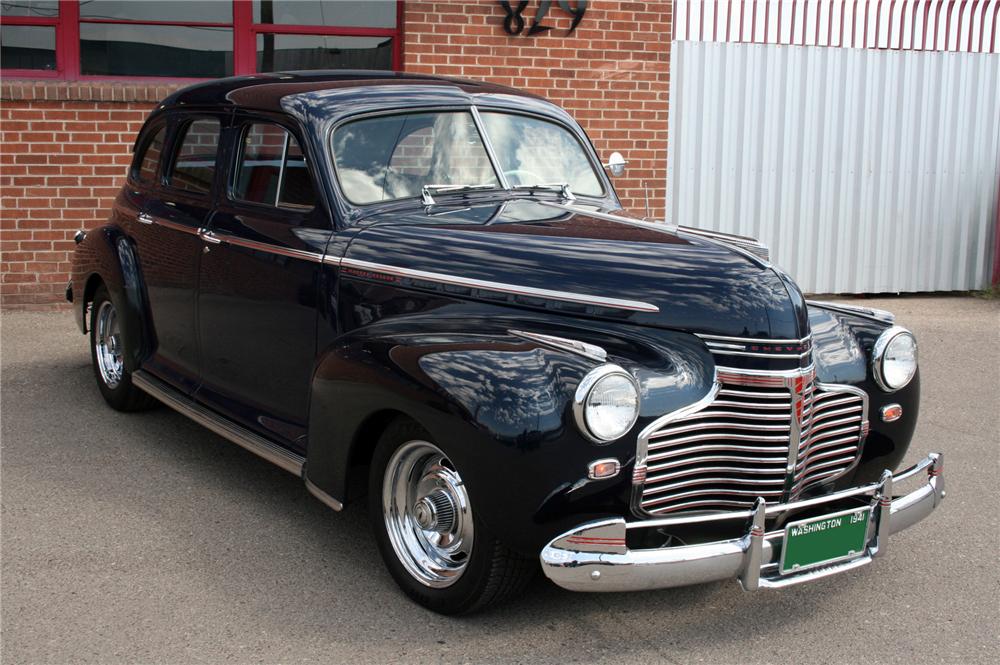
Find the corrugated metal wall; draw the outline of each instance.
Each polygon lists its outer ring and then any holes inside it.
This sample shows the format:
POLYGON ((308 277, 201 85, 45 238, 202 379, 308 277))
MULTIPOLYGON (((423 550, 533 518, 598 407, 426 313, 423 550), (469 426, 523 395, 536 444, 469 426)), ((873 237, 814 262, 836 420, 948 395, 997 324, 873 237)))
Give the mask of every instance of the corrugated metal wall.
POLYGON ((832 48, 763 44, 674 41, 672 48, 668 174, 668 220, 674 223, 754 236, 770 245, 774 261, 786 269, 808 293, 905 292, 979 289, 989 286, 1000 183, 1000 54, 832 48))

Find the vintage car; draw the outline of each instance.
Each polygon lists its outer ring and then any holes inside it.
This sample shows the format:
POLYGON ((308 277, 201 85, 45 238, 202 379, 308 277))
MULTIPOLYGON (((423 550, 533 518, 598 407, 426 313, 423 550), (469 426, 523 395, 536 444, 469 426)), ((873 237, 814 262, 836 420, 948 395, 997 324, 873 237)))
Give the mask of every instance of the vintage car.
POLYGON ((169 96, 151 114, 136 139, 133 162, 105 226, 78 233, 73 275, 67 291, 82 332, 89 330, 96 384, 111 408, 133 412, 161 402, 302 479, 307 490, 333 510, 366 499, 376 541, 391 575, 410 598, 440 613, 470 612, 519 591, 539 568, 556 584, 575 591, 645 590, 736 578, 746 590, 783 587, 859 568, 886 552, 890 535, 926 517, 945 496, 940 453, 896 474, 918 419, 917 343, 886 311, 808 301, 756 240, 640 219, 624 212, 607 174, 620 175, 626 160, 615 152, 604 165, 582 129, 564 110, 538 97, 487 83, 386 72, 304 72, 233 78, 194 85, 169 96))

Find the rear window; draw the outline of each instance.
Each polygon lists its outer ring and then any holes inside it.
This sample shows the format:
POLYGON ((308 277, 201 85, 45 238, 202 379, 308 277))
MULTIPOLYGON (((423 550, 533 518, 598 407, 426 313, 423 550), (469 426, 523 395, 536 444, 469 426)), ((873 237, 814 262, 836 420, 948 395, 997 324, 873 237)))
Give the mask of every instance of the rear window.
POLYGON ((171 186, 196 193, 209 193, 213 181, 221 127, 217 119, 198 119, 187 124, 183 131, 182 137, 177 150, 172 171, 168 181, 171 186))
POLYGON ((245 130, 233 191, 234 198, 253 203, 283 207, 312 208, 315 204, 315 194, 304 155, 296 139, 281 126, 270 123, 254 123, 245 130))
POLYGON ((162 154, 166 131, 166 127, 162 127, 155 132, 151 139, 147 141, 141 149, 142 153, 139 163, 134 175, 139 180, 146 183, 154 183, 157 175, 160 159, 162 154))

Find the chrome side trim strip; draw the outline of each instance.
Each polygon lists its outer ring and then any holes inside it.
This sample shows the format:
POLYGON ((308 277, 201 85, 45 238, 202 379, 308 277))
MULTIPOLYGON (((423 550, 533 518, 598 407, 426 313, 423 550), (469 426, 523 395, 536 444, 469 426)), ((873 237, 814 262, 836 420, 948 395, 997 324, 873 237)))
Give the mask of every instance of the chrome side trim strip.
POLYGON ((169 407, 228 440, 295 475, 301 476, 304 463, 304 458, 218 415, 179 393, 171 387, 145 372, 140 369, 132 374, 132 382, 140 389, 162 402, 169 407))
POLYGON ((178 223, 162 218, 153 218, 153 223, 166 228, 191 235, 199 235, 201 229, 187 225, 178 223))
POLYGON ((385 274, 403 278, 421 280, 485 290, 540 298, 615 309, 655 313, 660 310, 657 306, 645 302, 598 296, 594 296, 570 292, 537 288, 470 278, 393 266, 348 258, 334 259, 327 257, 323 262, 369 272, 385 274))
POLYGON ((323 254, 290 248, 283 247, 242 238, 226 233, 217 234, 213 236, 221 242, 232 245, 282 256, 309 261, 317 263, 323 263, 324 259, 323 254))
POLYGON ((599 346, 571 339, 513 329, 509 329, 508 333, 543 345, 574 353, 595 361, 604 362, 607 358, 607 351, 599 346))
POLYGON ((311 482, 306 474, 304 469, 302 476, 307 490, 316 498, 328 507, 338 512, 343 509, 343 503, 334 498, 328 494, 311 482))

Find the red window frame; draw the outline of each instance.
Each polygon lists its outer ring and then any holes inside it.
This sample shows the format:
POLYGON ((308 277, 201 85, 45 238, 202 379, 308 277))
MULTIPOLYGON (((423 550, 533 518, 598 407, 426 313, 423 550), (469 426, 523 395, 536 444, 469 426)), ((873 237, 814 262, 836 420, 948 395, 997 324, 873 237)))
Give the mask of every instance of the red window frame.
POLYGON ((119 77, 81 74, 80 51, 80 23, 128 24, 191 27, 214 27, 231 29, 233 37, 233 75, 256 74, 256 42, 258 34, 278 34, 377 37, 391 37, 393 41, 392 68, 400 72, 403 67, 403 0, 396 0, 396 28, 366 28, 335 26, 271 24, 253 23, 253 9, 251 0, 233 0, 232 23, 206 22, 145 21, 120 19, 80 19, 79 0, 59 0, 59 10, 57 18, 8 16, 1 19, 4 25, 50 26, 56 30, 56 70, 0 69, 4 77, 15 78, 74 80, 160 81, 207 80, 178 77, 145 76, 141 77, 119 77))

